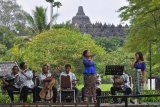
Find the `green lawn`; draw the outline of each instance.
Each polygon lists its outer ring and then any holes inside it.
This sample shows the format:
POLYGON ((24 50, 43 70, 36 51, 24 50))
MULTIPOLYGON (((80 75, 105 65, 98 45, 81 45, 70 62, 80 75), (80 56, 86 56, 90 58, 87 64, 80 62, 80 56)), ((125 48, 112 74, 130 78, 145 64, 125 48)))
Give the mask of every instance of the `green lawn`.
MULTIPOLYGON (((100 86, 102 91, 110 91, 110 86, 111 88, 112 84, 101 84, 100 86)), ((78 90, 81 90, 84 85, 82 83, 81 85, 77 85, 78 90)))

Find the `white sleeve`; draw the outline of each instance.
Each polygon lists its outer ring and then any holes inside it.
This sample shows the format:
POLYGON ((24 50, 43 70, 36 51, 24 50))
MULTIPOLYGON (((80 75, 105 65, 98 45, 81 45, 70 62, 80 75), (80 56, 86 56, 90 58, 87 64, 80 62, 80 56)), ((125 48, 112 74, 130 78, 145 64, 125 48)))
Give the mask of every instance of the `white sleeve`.
POLYGON ((27 71, 25 74, 25 75, 29 81, 30 80, 33 78, 33 74, 32 71, 27 71))

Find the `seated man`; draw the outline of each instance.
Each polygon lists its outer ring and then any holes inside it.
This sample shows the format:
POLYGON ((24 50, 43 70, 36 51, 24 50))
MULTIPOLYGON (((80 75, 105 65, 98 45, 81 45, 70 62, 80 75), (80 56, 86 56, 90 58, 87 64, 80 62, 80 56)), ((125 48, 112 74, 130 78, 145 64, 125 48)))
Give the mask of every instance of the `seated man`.
MULTIPOLYGON (((39 77, 40 85, 41 86, 35 86, 33 90, 33 102, 41 101, 41 96, 40 98, 39 94, 44 86, 45 86, 45 83, 52 80, 54 78, 50 77, 52 76, 50 72, 49 71, 49 66, 46 64, 42 66, 42 72, 39 77)), ((53 95, 52 101, 55 103, 56 102, 57 94, 57 90, 55 86, 52 87, 53 95)))
POLYGON ((21 92, 20 90, 20 102, 27 102, 27 98, 29 90, 33 90, 34 84, 33 79, 32 81, 33 77, 33 74, 31 70, 27 68, 27 66, 25 62, 22 62, 20 65, 21 72, 20 70, 19 75, 20 88, 21 92))
MULTIPOLYGON (((99 74, 96 74, 96 96, 101 96, 101 92, 102 92, 100 88, 101 80, 101 78, 99 74)), ((84 101, 84 86, 82 89, 82 101, 84 101)))
POLYGON ((3 83, 4 87, 2 88, 6 88, 9 96, 10 98, 11 103, 15 101, 14 100, 13 91, 20 91, 20 87, 19 86, 21 85, 18 84, 19 78, 19 70, 18 66, 13 66, 12 71, 12 73, 11 74, 7 74, 3 79, 3 83))
MULTIPOLYGON (((131 90, 129 76, 127 74, 123 73, 123 75, 119 75, 112 78, 113 82, 113 85, 110 90, 111 91, 111 95, 116 95, 116 91, 123 91, 125 95, 127 95, 131 94, 132 91, 131 90)), ((114 103, 118 103, 118 102, 117 98, 113 98, 114 103)), ((122 99, 121 102, 125 100, 123 99, 122 99)), ((131 102, 133 103, 132 99, 131 102)))
MULTIPOLYGON (((78 89, 74 86, 76 86, 76 80, 77 82, 75 74, 71 72, 71 65, 70 64, 66 64, 65 67, 65 71, 60 74, 60 82, 61 80, 61 76, 69 76, 70 78, 70 80, 72 84, 72 89, 76 90, 75 91, 75 95, 76 97, 78 93, 78 89)), ((65 101, 66 99, 67 96, 68 98, 68 93, 70 92, 63 92, 62 90, 62 101, 65 101)))
POLYGON ((96 96, 101 96, 101 91, 100 86, 101 82, 101 78, 99 74, 96 74, 97 79, 96 82, 96 96))

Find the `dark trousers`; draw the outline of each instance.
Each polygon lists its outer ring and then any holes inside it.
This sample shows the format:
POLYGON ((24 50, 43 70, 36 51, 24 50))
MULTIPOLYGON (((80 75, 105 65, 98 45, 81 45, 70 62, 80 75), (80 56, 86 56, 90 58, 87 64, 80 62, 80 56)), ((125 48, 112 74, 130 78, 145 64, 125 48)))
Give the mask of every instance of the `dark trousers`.
POLYGON ((12 103, 14 100, 13 91, 20 91, 20 89, 15 87, 11 85, 9 85, 7 91, 11 101, 12 103))
MULTIPOLYGON (((123 91, 122 88, 120 87, 111 87, 110 92, 111 90, 111 95, 116 95, 116 92, 119 91, 123 91)), ((123 95, 128 95, 132 93, 130 92, 132 92, 130 87, 126 87, 124 92, 123 93, 125 94, 123 95)), ((114 103, 115 102, 118 102, 117 98, 113 98, 114 103)), ((122 100, 124 100, 123 98, 122 100)))
MULTIPOLYGON (((100 88, 97 88, 96 91, 96 96, 101 96, 101 92, 102 92, 100 88)), ((84 101, 84 86, 82 89, 82 101, 84 101)))
MULTIPOLYGON (((66 101, 67 102, 71 102, 71 100, 72 100, 74 96, 73 97, 73 92, 69 91, 63 91, 62 89, 61 93, 61 97, 62 95, 61 99, 64 103, 66 101), (71 99, 71 97, 72 97, 72 98, 71 99)), ((75 87, 71 88, 75 90, 75 98, 76 98, 78 93, 78 89, 75 87)))
MULTIPOLYGON (((41 101, 41 99, 39 95, 39 94, 42 89, 42 88, 36 86, 36 87, 33 88, 33 102, 41 101)), ((57 90, 54 86, 52 87, 53 93, 53 97, 52 101, 55 102, 56 102, 57 94, 57 90)))
POLYGON ((20 101, 26 102, 27 101, 28 91, 31 90, 31 91, 34 90, 26 86, 23 86, 20 93, 20 101))

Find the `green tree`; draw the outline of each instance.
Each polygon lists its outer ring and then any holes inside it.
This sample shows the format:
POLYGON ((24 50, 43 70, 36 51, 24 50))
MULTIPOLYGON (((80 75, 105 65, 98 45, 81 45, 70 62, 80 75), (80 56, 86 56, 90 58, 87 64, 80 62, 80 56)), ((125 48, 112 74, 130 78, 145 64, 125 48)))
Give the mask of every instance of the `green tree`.
MULTIPOLYGON (((48 23, 47 21, 47 17, 46 13, 47 9, 40 6, 41 7, 36 7, 34 11, 33 9, 33 16, 32 16, 28 14, 26 15, 28 22, 30 28, 34 34, 36 34, 40 33, 45 30, 49 29, 51 22, 48 23)), ((57 14, 53 16, 52 19, 55 20, 58 16, 58 14, 57 14)))
POLYGON ((14 44, 15 40, 16 34, 13 32, 8 28, 3 26, 3 28, 1 25, 0 30, 0 43, 6 46, 8 50, 9 49, 12 48, 14 44))
POLYGON ((96 43, 104 48, 105 48, 105 50, 109 52, 114 51, 115 51, 120 47, 122 47, 124 42, 124 38, 114 37, 109 38, 107 37, 99 37, 95 38, 96 43))
POLYGON ((145 58, 149 59, 148 56, 149 44, 152 42, 150 41, 155 41, 155 44, 152 43, 153 61, 153 67, 155 72, 153 73, 157 74, 158 73, 158 69, 160 66, 160 64, 158 60, 156 60, 160 58, 158 40, 159 42, 160 36, 160 17, 160 1, 158 0, 128 0, 129 4, 128 6, 125 6, 119 9, 120 13, 121 11, 120 17, 121 17, 123 21, 130 21, 131 25, 130 25, 128 33, 128 38, 125 47, 131 52, 140 51, 144 52, 147 57, 145 58))
POLYGON ((99 72, 104 70, 105 58, 106 52, 100 47, 95 44, 94 40, 92 40, 90 36, 86 35, 82 35, 78 32, 76 31, 72 31, 64 29, 55 29, 57 30, 53 30, 45 32, 33 38, 32 42, 29 43, 25 53, 28 53, 26 54, 25 54, 24 58, 33 69, 39 70, 40 66, 45 63, 46 63, 64 66, 66 63, 71 63, 75 69, 75 71, 79 72, 81 73, 83 68, 82 59, 82 52, 86 49, 92 50, 91 51, 91 52, 96 54, 95 60, 96 62, 97 67, 97 71, 99 72))
POLYGON ((16 2, 16 0, 0 0, 0 6, 1 4, 0 9, 0 20, 1 18, 0 23, 0 25, 3 26, 4 26, 12 30, 15 30, 15 28, 14 24, 17 23, 23 25, 27 24, 26 23, 26 20, 25 15, 26 11, 25 13, 21 8, 16 2))
MULTIPOLYGON (((42 64, 46 64, 46 63, 59 67, 63 68, 65 64, 69 63, 71 64, 74 71, 76 71, 77 74, 82 74, 83 69, 82 52, 86 49, 88 49, 92 52, 90 53, 96 54, 95 59, 96 66, 97 72, 102 73, 104 73, 106 58, 106 54, 105 50, 97 45, 96 45, 95 41, 91 38, 91 36, 86 35, 82 35, 80 32, 68 30, 66 29, 54 29, 42 33, 34 37, 33 38, 31 42, 27 43, 26 48, 22 53, 23 53, 22 58, 23 56, 24 61, 26 61, 28 65, 28 66, 37 71, 41 71, 41 68, 42 64)), ((18 45, 11 49, 10 49, 4 59, 5 60, 18 60, 19 58, 19 49, 18 45)))
POLYGON ((50 23, 50 28, 51 30, 53 20, 52 16, 53 18, 53 8, 55 7, 60 8, 60 6, 62 6, 61 2, 53 0, 46 0, 47 3, 48 1, 51 5, 50 9, 51 7, 50 16, 50 21, 51 25, 50 23))

